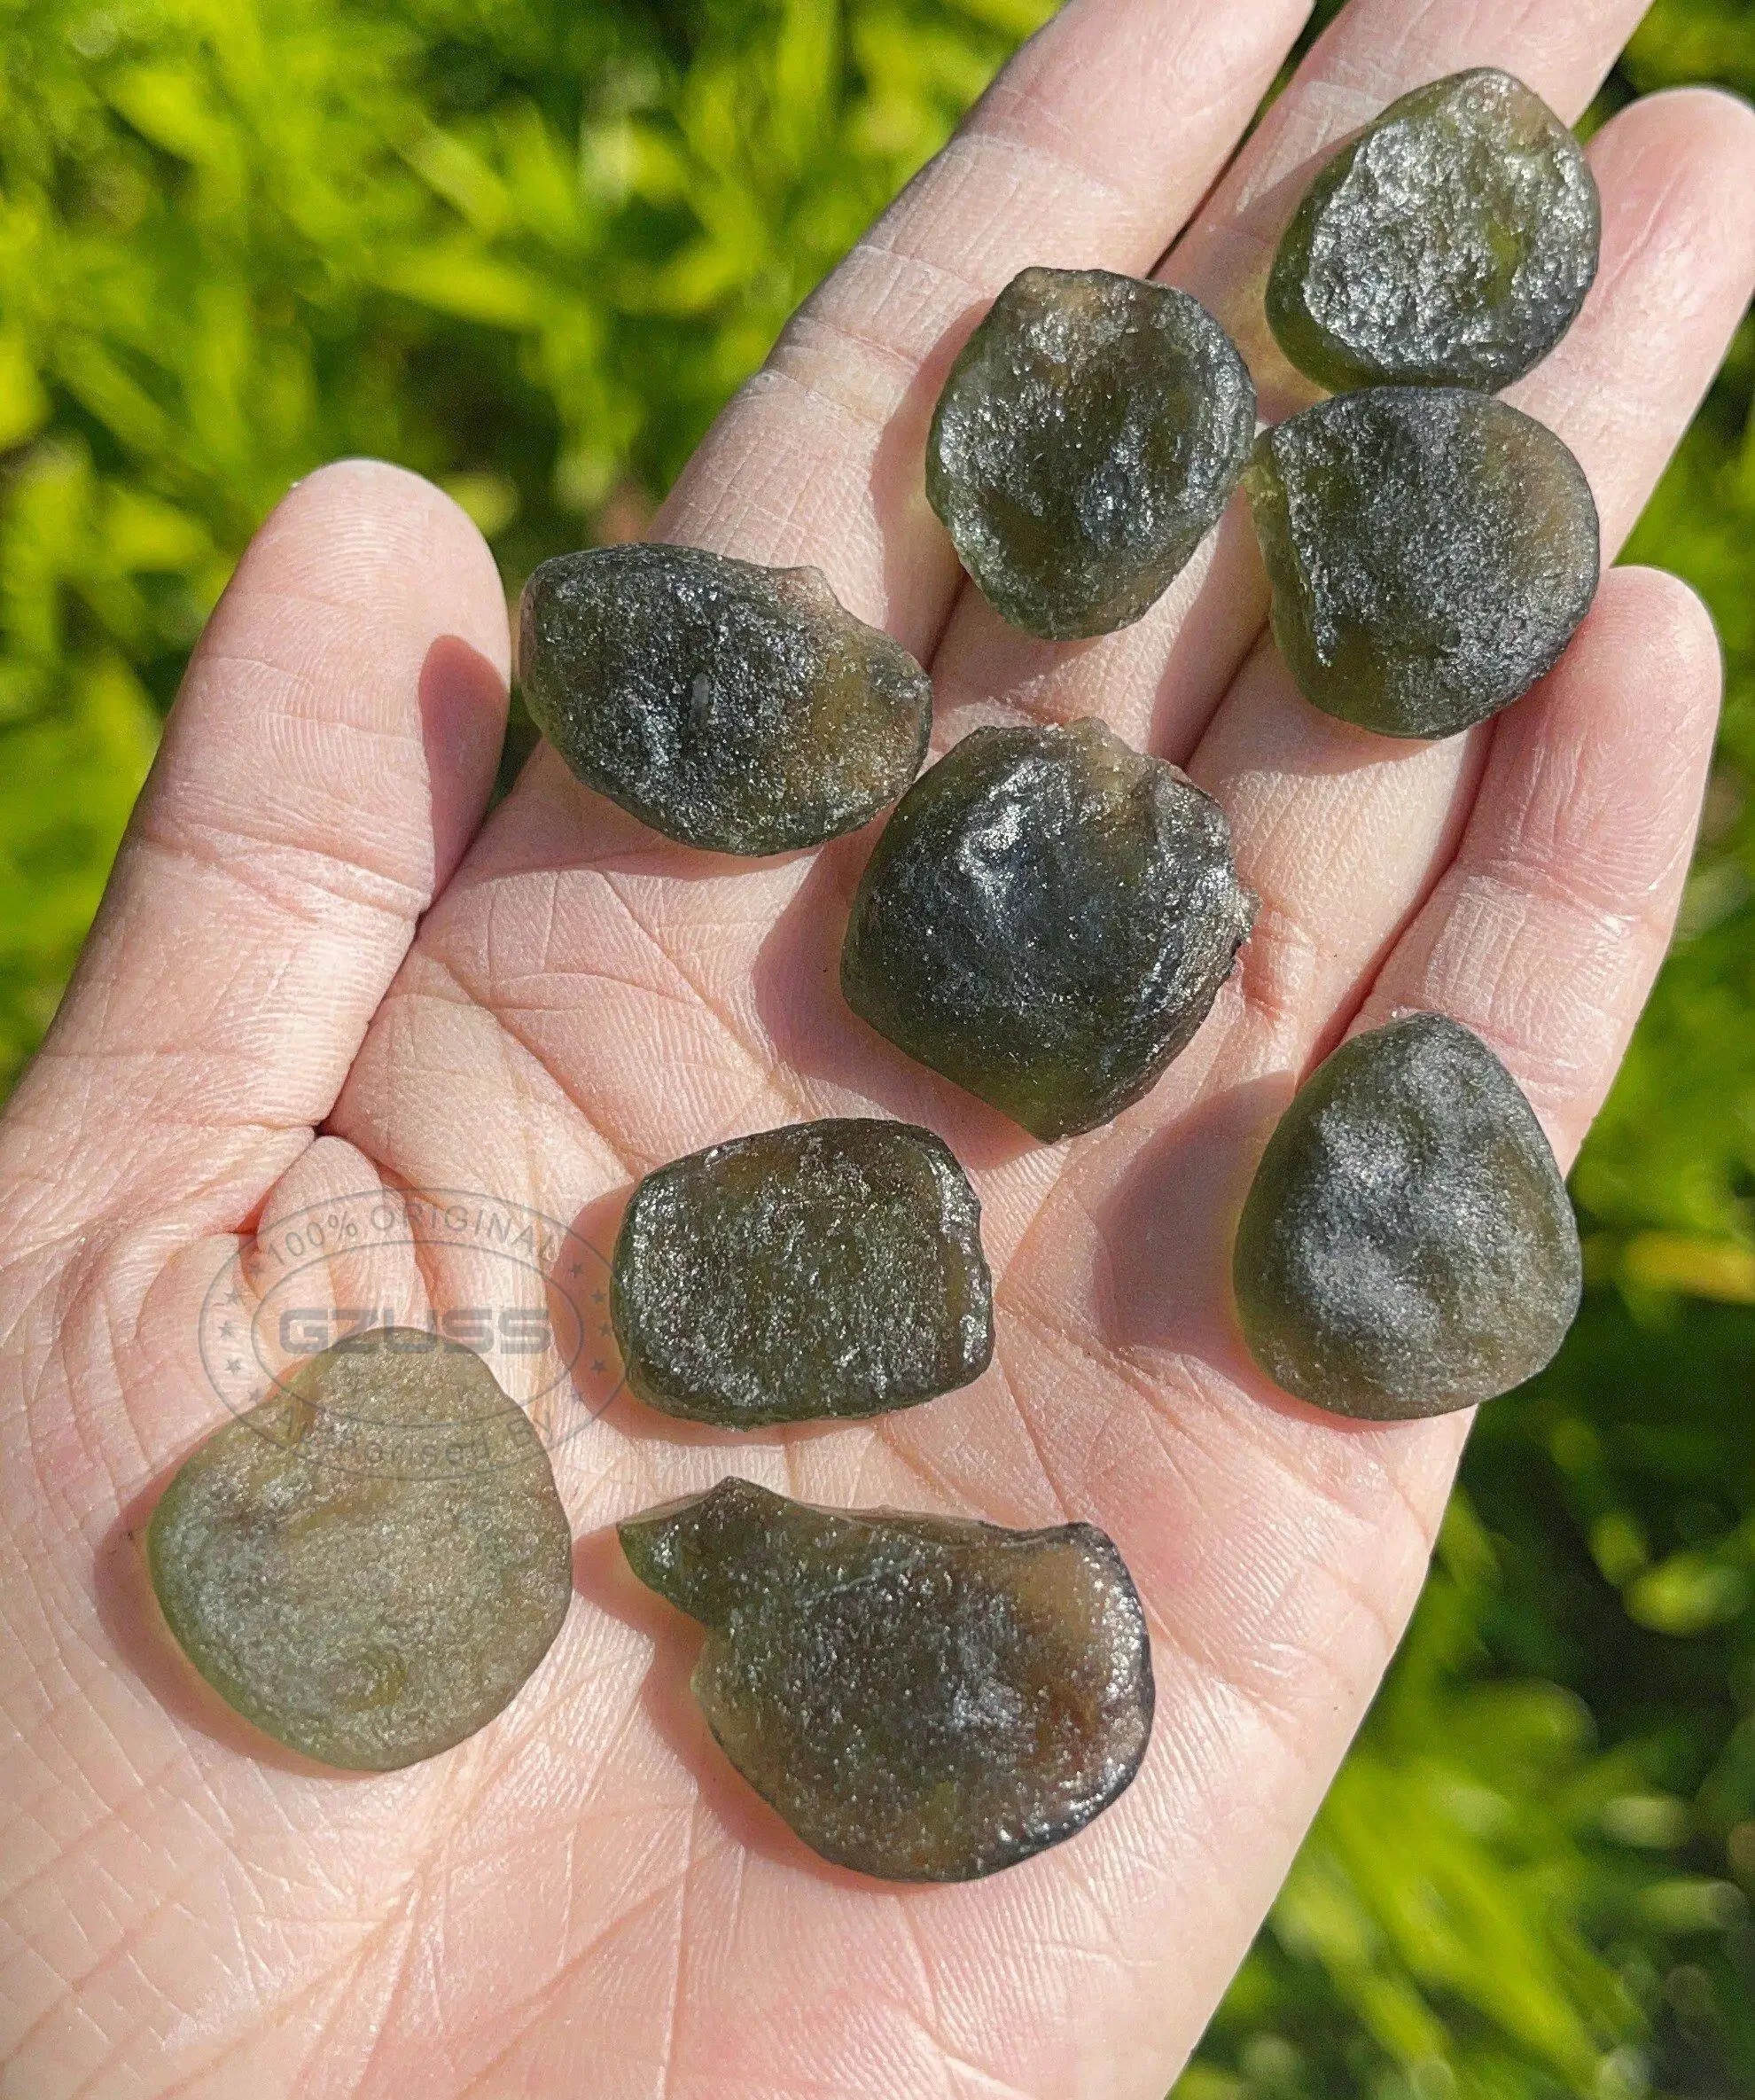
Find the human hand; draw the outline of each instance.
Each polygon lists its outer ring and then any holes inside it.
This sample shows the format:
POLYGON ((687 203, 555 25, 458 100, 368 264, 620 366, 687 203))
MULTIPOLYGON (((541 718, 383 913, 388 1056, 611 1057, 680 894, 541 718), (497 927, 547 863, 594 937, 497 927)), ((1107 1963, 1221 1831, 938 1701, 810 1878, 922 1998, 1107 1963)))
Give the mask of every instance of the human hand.
MULTIPOLYGON (((1220 796, 1261 911, 1236 978, 1164 1082, 1111 1127, 1049 1148, 899 1056, 840 1004, 833 960, 868 836, 752 865, 674 847, 576 785, 545 750, 483 828, 504 707, 506 612, 490 558, 462 515, 411 476, 350 464, 303 483, 261 530, 200 644, 74 983, 0 1131, 5 1660, 3 2056, 9 2093, 704 2096, 1154 2096, 1174 2073, 1268 1904, 1414 1604, 1467 1423, 1348 1425, 1285 1400, 1252 1370, 1228 1310, 1228 1236, 1255 1152, 1297 1080, 1351 1027, 1431 1007, 1477 1029, 1522 1082, 1565 1162, 1603 1098, 1671 929, 1712 743, 1719 669, 1704 613, 1670 579, 1617 570, 1560 669, 1497 722, 1442 745, 1391 746, 1306 707, 1264 635, 1265 583, 1240 511, 1146 620, 1096 644, 1051 649, 1004 628, 963 582, 920 488, 924 426, 949 358, 993 293, 1026 263, 1163 270, 1240 333, 1271 418, 1306 398, 1260 330, 1260 278, 1279 228, 1324 147, 1411 85, 1471 64, 1502 64, 1576 116, 1642 11, 1632 0, 1353 1, 1233 167, 1225 162, 1303 19, 1302 0, 1073 0, 803 313, 706 441, 657 529, 760 562, 808 562, 933 668, 940 746, 984 718, 1100 715, 1220 796), (997 1283, 999 1353, 976 1386, 873 1424, 733 1438, 682 1430, 624 1399, 555 1451, 586 1590, 537 1676, 487 1730, 427 1765, 364 1778, 301 1765, 172 1685, 132 1537, 169 1472, 222 1416, 196 1347, 202 1293, 257 1222, 371 1186, 475 1187, 569 1220, 665 1159, 746 1129, 867 1109, 931 1124, 971 1170, 997 1283), (897 1890, 811 1856, 730 1773, 680 1692, 694 1633, 620 1579, 604 1526, 733 1469, 816 1503, 946 1509, 1018 1526, 1088 1518, 1116 1538, 1151 1619, 1159 1690, 1156 1739, 1133 1789, 1079 1838, 984 1884, 897 1890)), ((1603 271, 1580 325, 1512 398, 1560 431, 1589 471, 1612 553, 1662 471, 1755 284, 1755 120, 1729 99, 1696 92, 1635 105, 1592 144, 1606 213, 1603 271)))

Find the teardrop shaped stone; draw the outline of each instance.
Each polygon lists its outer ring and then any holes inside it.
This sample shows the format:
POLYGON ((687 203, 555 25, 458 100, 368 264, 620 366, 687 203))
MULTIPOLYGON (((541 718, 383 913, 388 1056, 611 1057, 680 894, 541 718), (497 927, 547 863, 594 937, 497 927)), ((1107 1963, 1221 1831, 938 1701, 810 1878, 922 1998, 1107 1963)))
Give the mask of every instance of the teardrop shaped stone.
POLYGON ((755 856, 811 845, 862 825, 904 790, 924 761, 932 716, 931 680, 904 648, 845 610, 815 568, 772 569, 687 547, 638 543, 562 555, 539 566, 524 588, 517 666, 526 707, 574 775, 663 834, 695 847, 755 856))
POLYGON ((571 1534, 546 1452, 525 1414, 505 1395, 481 1359, 416 1330, 383 1329, 341 1342, 299 1367, 273 1397, 215 1430, 183 1463, 156 1506, 146 1536, 150 1575, 170 1630, 198 1671, 229 1704, 270 1737, 331 1766, 383 1771, 411 1764, 460 1742, 500 1714, 544 1656, 562 1626, 572 1593, 571 1534))
POLYGON ((1452 385, 1496 392, 1527 373, 1553 349, 1576 319, 1598 269, 1602 218, 1597 187, 1580 141, 1532 90, 1502 70, 1475 69, 1432 82, 1400 98, 1334 156, 1316 177, 1278 247, 1267 291, 1268 318, 1287 357, 1310 378, 1337 392, 1383 383, 1452 385))
POLYGON ((895 1881, 957 1881, 989 1874, 1072 1836, 1115 1800, 1136 1774, 1150 1737, 1154 1698, 1149 1637, 1135 1588, 1110 1539, 1085 1523, 1026 1533, 971 1521, 878 1511, 838 1512, 800 1504, 744 1480, 725 1479, 709 1493, 653 1510, 619 1527, 635 1574, 707 1629, 690 1685, 715 1737, 734 1765, 813 1850, 844 1867, 895 1881))
POLYGON ((1348 1040, 1300 1089, 1272 1135, 1244 1205, 1236 1240, 1233 1278, 1244 1333, 1257 1362, 1283 1390, 1338 1414, 1377 1420, 1423 1418, 1503 1394, 1542 1370, 1558 1350, 1580 1305, 1582 1258, 1564 1183, 1540 1126, 1513 1077, 1474 1033, 1443 1016, 1419 1013, 1348 1040))

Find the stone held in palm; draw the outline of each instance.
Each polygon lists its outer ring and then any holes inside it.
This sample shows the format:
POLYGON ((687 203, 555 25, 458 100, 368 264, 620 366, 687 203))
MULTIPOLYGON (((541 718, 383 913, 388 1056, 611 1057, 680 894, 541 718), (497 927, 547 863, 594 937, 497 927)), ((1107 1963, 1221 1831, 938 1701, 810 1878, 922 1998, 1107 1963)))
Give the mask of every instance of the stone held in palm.
POLYGON ((1237 878, 1223 810, 1174 767, 1133 751, 1097 722, 1061 726, 977 729, 924 775, 893 813, 857 888, 843 949, 841 983, 851 1008, 895 1044, 1049 1141, 1110 1120, 1154 1084, 1205 1016, 1251 927, 1256 902, 1237 878))
POLYGON ((1140 619, 1184 566, 1233 496, 1255 430, 1255 393, 1245 365, 1221 324, 1192 297, 1163 285, 1104 271, 1028 268, 1006 285, 954 363, 933 416, 926 454, 926 492, 971 575, 1006 620, 1039 637, 1065 639, 1101 635, 1140 619))
POLYGON ((1473 1032, 1440 1016, 1418 1013, 1348 1040, 1301 1088, 1271 1136, 1243 1209, 1234 1253, 1235 1288, 1244 1334, 1257 1362, 1285 1391, 1341 1415, 1378 1421, 1424 1417, 1486 1401, 1533 1378, 1557 1352, 1580 1305, 1582 1258, 1564 1183, 1540 1126, 1513 1077, 1473 1032))
POLYGON ((338 1768, 385 1771, 422 1760, 464 1739, 501 1713, 545 1655, 563 1624, 572 1593, 571 1534, 547 1455, 531 1425, 480 1358, 416 1330, 384 1329, 339 1344, 292 1371, 274 1396, 214 1431, 183 1463, 156 1506, 146 1536, 150 1575, 170 1630, 199 1674, 236 1710, 276 1740, 338 1768))
POLYGON ((1576 319, 1598 270, 1602 215, 1596 185, 1580 141, 1530 89, 1503 71, 1477 68, 1421 87, 1393 104, 1327 162, 1304 199, 1277 250, 1267 291, 1268 318, 1288 358, 1309 377, 1337 392, 1380 384, 1454 385, 1496 392, 1527 373, 1553 349, 1576 319))
POLYGON ((991 1874, 1074 1835, 1115 1800, 1135 1776, 1148 1745, 1154 1704, 1150 1643, 1139 1597, 1112 1542, 1087 1523, 1030 1532, 890 1511, 835 1511, 798 1503, 745 1480, 725 1479, 710 1492, 649 1511, 619 1526, 634 1573, 706 1629, 690 1686, 714 1736, 736 1768, 807 1844, 828 1861, 895 1881, 958 1881, 991 1874))
POLYGON ((631 1198, 613 1252, 611 1308, 630 1387, 641 1400, 672 1415, 734 1429, 823 1417, 859 1417, 911 1405, 968 1383, 987 1366, 994 1343, 991 1277, 979 1244, 979 1202, 952 1152, 933 1133, 902 1122, 833 1118, 743 1137, 690 1155, 644 1176, 631 1198))
POLYGON ((1272 588, 1272 631, 1299 688, 1323 712, 1389 737, 1438 738, 1457 733, 1508 706, 1555 666, 1592 604, 1599 578, 1600 534, 1596 508, 1581 467, 1560 439, 1540 424, 1494 398, 1465 390, 1383 386, 1325 401, 1261 434, 1244 480, 1272 588))
POLYGON ((638 543, 563 555, 540 565, 526 585, 520 606, 518 673, 526 707, 574 775, 666 836, 698 847, 756 856, 813 845, 864 824, 902 792, 924 761, 932 721, 932 683, 906 649, 846 611, 815 568, 773 569, 687 547, 638 543))

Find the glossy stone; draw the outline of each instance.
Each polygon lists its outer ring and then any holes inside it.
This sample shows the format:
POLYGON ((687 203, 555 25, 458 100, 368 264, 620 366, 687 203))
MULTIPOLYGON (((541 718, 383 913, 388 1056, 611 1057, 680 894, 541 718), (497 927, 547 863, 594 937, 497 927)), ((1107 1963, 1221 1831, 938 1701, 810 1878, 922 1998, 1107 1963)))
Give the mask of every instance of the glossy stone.
POLYGON ((742 855, 768 855, 813 844, 862 825, 900 793, 920 768, 931 728, 932 696, 928 676, 899 644, 846 613, 815 568, 771 569, 690 548, 641 543, 568 554, 541 564, 526 584, 520 610, 518 673, 528 712, 576 777, 664 834, 693 846, 742 855))
POLYGON ((1387 736, 1433 738, 1455 733, 1507 707, 1555 665, 1592 603, 1599 576, 1599 523, 1591 491, 1578 462, 1554 433, 1502 402, 1464 390, 1389 387, 1334 397, 1262 433, 1244 480, 1272 587, 1273 632, 1300 689, 1322 711, 1387 736))
POLYGON ((1054 1139, 1106 1121, 1150 1089, 1204 1019, 1253 921, 1254 900, 1237 880, 1224 812, 1174 767, 1133 751, 1095 721, 1059 727, 984 728, 972 732, 915 784, 880 836, 855 894, 840 966, 844 995, 855 1011, 901 1049, 999 1108, 1041 1138, 1054 1139))
POLYGON ((1430 1417, 1489 1399, 1521 1384, 1551 1361, 1577 1312, 1581 1285, 1580 1245, 1563 1179, 1539 1122, 1510 1073, 1475 1034, 1450 1019, 1423 1013, 1353 1038, 1330 1056, 1299 1093, 1270 1138, 1244 1206, 1236 1237, 1233 1276, 1244 1334, 1260 1365, 1286 1391, 1341 1415, 1380 1420, 1430 1417))
POLYGON ((1576 319, 1598 269, 1602 216, 1596 185, 1580 142, 1537 96, 1507 73, 1478 68, 1426 85, 1397 101, 1327 163, 1304 199, 1278 249, 1266 293, 1268 319, 1287 356, 1311 378, 1337 392, 1380 383, 1453 385, 1496 391, 1525 374, 1550 352, 1576 319))
POLYGON ((1033 1532, 885 1511, 838 1512, 798 1503, 744 1480, 726 1479, 709 1493, 652 1511, 620 1526, 635 1574, 707 1629, 690 1685, 715 1737, 734 1765, 806 1843, 829 1861, 888 1880, 954 1882, 993 1873, 1075 1834, 1116 1799, 1135 1775, 1150 1734, 1153 1688, 1148 1634, 1135 1586, 1110 1539, 1085 1523, 1033 1532))
POLYGON ((640 1399, 670 1414, 734 1429, 825 1417, 863 1417, 916 1403, 967 1383, 986 1368, 994 1348, 991 1280, 979 1240, 979 1203, 953 1154, 932 1132, 901 1122, 847 1118, 798 1125, 716 1145, 647 1175, 633 1194, 613 1253, 611 1309, 629 1386, 640 1399))
POLYGON ((427 1758, 474 1733, 505 1706, 549 1650, 564 1620, 572 1592, 571 1535, 546 1453, 527 1420, 475 1354, 436 1347, 420 1331, 385 1329, 336 1346, 301 1366, 273 1397, 214 1431, 183 1463, 158 1503, 146 1538, 151 1577, 170 1629, 198 1670, 226 1701, 271 1737, 333 1767, 384 1771, 427 1758))
POLYGON ((1185 565, 1234 493, 1254 433, 1255 394, 1245 366, 1225 331, 1195 299, 1167 287, 1104 271, 1028 269, 1005 287, 955 363, 937 407, 926 449, 926 491, 971 576, 1006 620, 1035 635, 1060 640, 1103 634, 1141 618, 1185 565))

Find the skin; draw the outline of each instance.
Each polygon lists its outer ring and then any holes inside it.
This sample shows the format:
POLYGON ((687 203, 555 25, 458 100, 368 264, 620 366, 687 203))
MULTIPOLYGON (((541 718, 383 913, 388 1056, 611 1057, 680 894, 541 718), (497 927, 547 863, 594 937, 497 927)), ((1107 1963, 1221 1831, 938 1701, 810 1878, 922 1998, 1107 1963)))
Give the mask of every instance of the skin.
MULTIPOLYGON (((1720 666, 1703 609, 1661 575, 1617 573, 1560 669, 1494 724, 1431 747, 1377 742, 1302 705, 1262 632, 1266 586, 1237 511, 1146 621, 1093 645, 1057 650, 1005 632, 959 574, 920 488, 924 427, 946 366, 991 296, 1024 263, 1164 271, 1242 330, 1271 417, 1309 397, 1260 340, 1260 277, 1303 183, 1338 137, 1414 83, 1473 64, 1503 65, 1576 116, 1638 18, 1628 0, 1354 0, 1237 161, 1227 158, 1302 20, 1296 0, 1072 0, 800 317, 715 428, 665 509, 662 532, 753 559, 820 564, 845 603, 934 665, 945 741, 984 717, 1099 714, 1222 798, 1262 911, 1239 972, 1166 1081, 1112 1127, 1043 1148, 865 1032, 833 995, 833 958, 867 838, 750 867, 675 848, 576 786, 545 753, 483 829, 508 658, 501 587, 474 531, 433 489, 387 467, 347 464, 301 484, 261 530, 199 648, 82 964, 0 1141, 0 1526, 5 1622, 0 2056, 21 2095, 556 2095, 862 2100, 1158 2096, 1193 2043, 1283 1876, 1414 1604, 1467 1424, 1345 1425, 1281 1397, 1251 1370, 1225 1287, 1229 1226, 1266 1131, 1298 1080, 1350 1028, 1434 1006, 1480 1032, 1522 1083, 1566 1162, 1602 1100, 1671 930, 1709 758, 1720 666), (222 1413, 194 1353, 200 1293, 256 1221, 386 1178, 481 1187, 568 1218, 684 1151, 800 1116, 877 1112, 926 1122, 951 1142, 979 1186, 1000 1306, 997 1359, 977 1386, 878 1423, 729 1440, 642 1419, 624 1400, 556 1454, 583 1593, 542 1669, 492 1727, 429 1765, 361 1782, 273 1755, 175 1677, 151 1623, 133 1540, 166 1476, 222 1413), (681 1687, 695 1636, 631 1582, 603 1527, 736 1469, 813 1503, 910 1505, 1037 1526, 1084 1517, 1112 1534, 1139 1583, 1155 1636, 1159 1725, 1135 1787, 1079 1839, 982 1885, 893 1891, 815 1862, 714 1756, 681 1687)), ((1732 101, 1691 92, 1633 108, 1592 143, 1606 208, 1605 268, 1578 327, 1511 398, 1557 426, 1590 472, 1612 550, 1660 472, 1755 284, 1755 118, 1732 101)))

